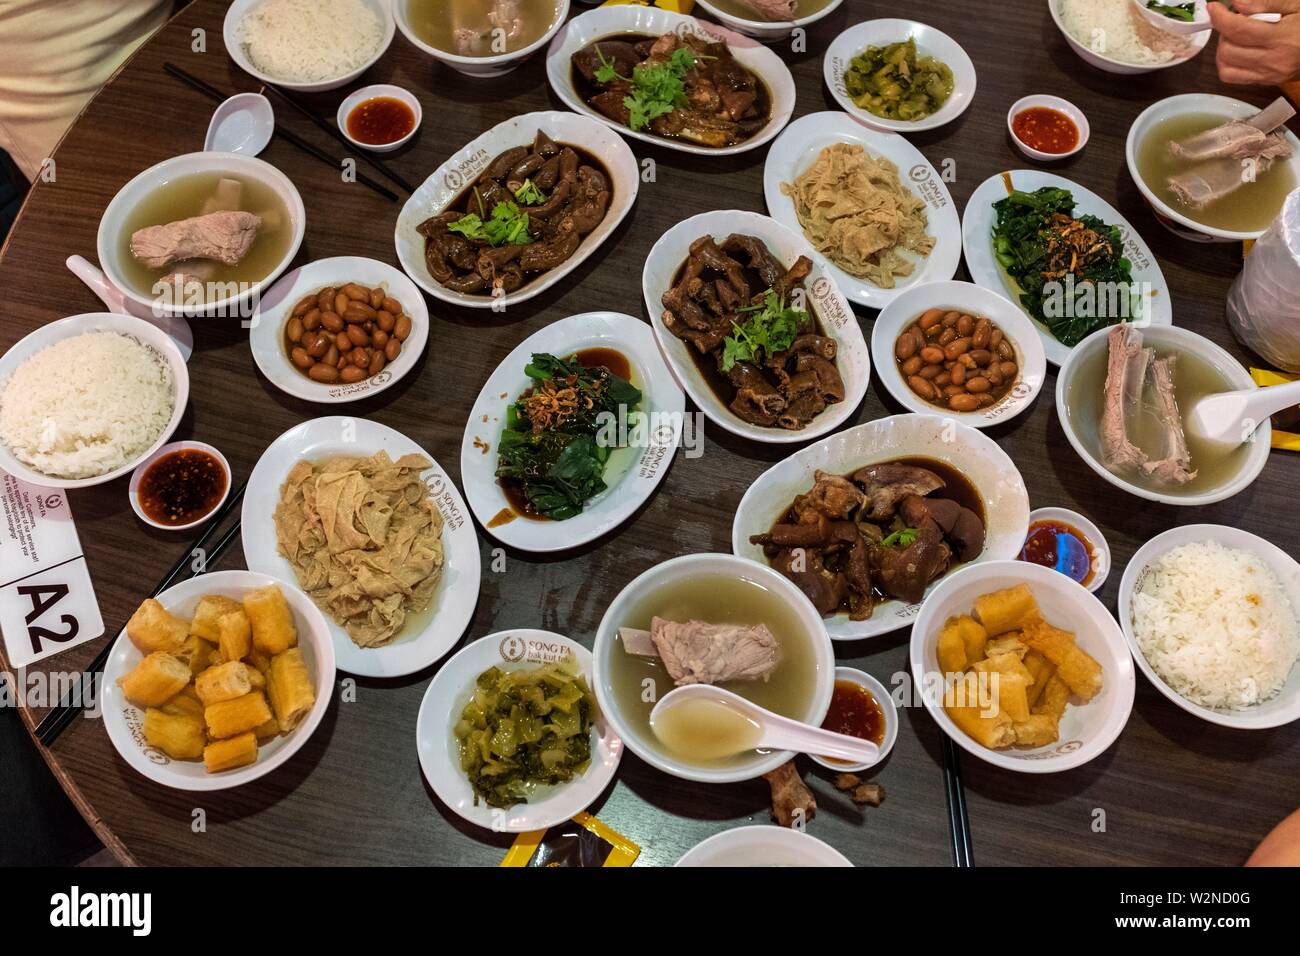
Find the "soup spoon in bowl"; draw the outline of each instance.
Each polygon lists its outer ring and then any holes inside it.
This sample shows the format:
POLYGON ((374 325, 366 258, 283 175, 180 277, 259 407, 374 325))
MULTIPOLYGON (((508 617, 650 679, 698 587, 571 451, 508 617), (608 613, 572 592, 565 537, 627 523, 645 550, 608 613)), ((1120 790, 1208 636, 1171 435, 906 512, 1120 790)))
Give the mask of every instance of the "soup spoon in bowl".
POLYGON ((830 731, 771 712, 730 691, 708 684, 688 684, 672 690, 657 702, 650 714, 651 729, 665 746, 682 754, 704 760, 720 759, 755 749, 802 752, 849 761, 856 764, 874 764, 880 760, 880 748, 871 741, 830 731))
POLYGON ((1300 380, 1265 388, 1251 388, 1209 395, 1196 401, 1190 408, 1186 417, 1186 429, 1206 442, 1222 446, 1225 450, 1229 450, 1251 439, 1256 428, 1270 416, 1289 407, 1300 405, 1300 380))
MULTIPOLYGON (((1147 21, 1159 29, 1179 35, 1190 35, 1213 29, 1208 12, 1207 0, 1194 0, 1193 19, 1187 20, 1167 16, 1158 9, 1148 6, 1148 2, 1154 2, 1161 6, 1176 8, 1184 6, 1183 0, 1130 0, 1147 21)), ((1252 20, 1275 23, 1281 19, 1281 13, 1262 13, 1249 16, 1252 20)))

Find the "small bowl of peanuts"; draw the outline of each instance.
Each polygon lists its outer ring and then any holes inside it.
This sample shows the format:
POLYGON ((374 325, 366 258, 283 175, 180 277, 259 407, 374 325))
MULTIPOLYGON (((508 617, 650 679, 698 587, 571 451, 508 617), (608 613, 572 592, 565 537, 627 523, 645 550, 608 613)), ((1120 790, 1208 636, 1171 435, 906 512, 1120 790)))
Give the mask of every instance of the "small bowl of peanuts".
POLYGON ((376 394, 401 379, 419 360, 427 343, 429 318, 422 294, 404 273, 384 263, 363 257, 335 257, 315 261, 284 276, 260 301, 250 332, 251 351, 260 370, 279 390, 306 400, 326 404, 351 402, 376 394))
POLYGON ((1032 403, 1042 386, 1046 370, 1045 352, 1034 325, 1021 309, 999 294, 967 282, 949 281, 923 284, 904 291, 883 309, 874 323, 871 346, 874 371, 894 398, 912 412, 945 415, 978 429, 1012 419, 1032 403))

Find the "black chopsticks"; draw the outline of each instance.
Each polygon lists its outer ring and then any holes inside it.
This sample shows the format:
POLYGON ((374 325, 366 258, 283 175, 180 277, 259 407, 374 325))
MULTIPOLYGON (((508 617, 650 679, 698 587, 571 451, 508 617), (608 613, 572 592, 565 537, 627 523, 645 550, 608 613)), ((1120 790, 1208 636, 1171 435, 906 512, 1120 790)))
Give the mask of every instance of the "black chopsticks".
MULTIPOLYGON (((76 683, 61 700, 59 706, 47 713, 35 730, 35 735, 43 746, 49 747, 84 708, 88 702, 86 682, 102 671, 117 641, 119 630, 108 634, 106 644, 79 677, 76 683)), ((191 565, 197 551, 204 549, 212 535, 243 498, 246 482, 233 492, 208 522, 199 538, 184 551, 167 574, 148 596, 155 597, 173 585, 184 570, 191 565)), ((241 523, 237 520, 212 549, 204 554, 202 564, 203 572, 214 565, 239 534, 241 523)))
MULTIPOLYGON (((328 165, 337 172, 342 171, 342 160, 334 157, 288 130, 277 125, 273 134, 328 165)), ((218 102, 224 101, 228 97, 218 89, 169 62, 164 62, 163 67, 164 71, 218 102)), ((355 179, 372 190, 394 202, 399 201, 400 197, 395 193, 376 181, 358 172, 355 179)))
MULTIPOLYGON (((353 145, 337 128, 315 113, 290 93, 268 83, 263 85, 321 129, 327 133, 347 149, 354 149, 353 145)), ((362 150, 357 153, 365 161, 403 189, 409 194, 414 192, 414 187, 379 159, 362 150)))
POLYGON ((973 851, 969 821, 961 777, 959 754, 952 740, 945 735, 943 741, 944 777, 950 834, 954 857, 954 865, 959 868, 973 867, 973 851))

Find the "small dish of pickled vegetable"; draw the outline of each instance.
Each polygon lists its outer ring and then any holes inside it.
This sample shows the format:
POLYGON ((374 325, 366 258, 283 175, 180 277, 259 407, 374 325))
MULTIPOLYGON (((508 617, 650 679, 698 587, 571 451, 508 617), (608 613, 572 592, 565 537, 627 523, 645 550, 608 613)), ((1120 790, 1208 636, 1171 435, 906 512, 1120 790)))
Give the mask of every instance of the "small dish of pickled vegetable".
POLYGON ((612 779, 622 755, 622 741, 601 717, 591 686, 592 652, 562 635, 540 630, 509 630, 475 640, 441 666, 427 690, 417 718, 417 747, 422 771, 434 791, 451 810, 470 822, 498 832, 524 832, 546 828, 567 820, 594 802, 612 779))
POLYGON ((835 98, 850 115, 865 125, 897 132, 910 132, 932 129, 952 121, 966 109, 974 95, 976 80, 975 67, 963 49, 947 35, 924 24, 900 19, 866 20, 843 32, 829 47, 824 62, 824 76, 835 98))

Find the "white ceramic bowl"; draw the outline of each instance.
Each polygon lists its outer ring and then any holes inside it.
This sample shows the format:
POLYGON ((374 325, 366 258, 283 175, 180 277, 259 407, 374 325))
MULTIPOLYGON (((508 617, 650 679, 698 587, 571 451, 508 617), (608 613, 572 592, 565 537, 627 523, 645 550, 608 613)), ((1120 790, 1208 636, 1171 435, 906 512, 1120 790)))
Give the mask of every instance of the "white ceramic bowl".
MULTIPOLYGON (((843 476, 867 465, 901 459, 933 459, 961 471, 981 495, 986 518, 986 549, 973 563, 1016 558, 1022 548, 1028 524, 1029 505, 1026 487, 1013 461, 999 445, 982 432, 938 415, 907 414, 884 418, 852 427, 806 447, 768 469, 749 487, 738 506, 732 528, 733 553, 767 566, 762 547, 749 541, 751 535, 765 533, 789 507, 791 500, 813 488, 817 469, 843 476)), ((892 599, 878 603, 869 619, 853 622, 844 611, 824 620, 824 625, 832 640, 853 640, 889 633, 911 624, 921 606, 892 599)))
POLYGON ((590 687, 593 667, 591 651, 565 636, 542 630, 520 629, 498 632, 473 641, 439 668, 422 699, 416 725, 417 749, 422 772, 431 787, 448 808, 470 823, 498 832, 530 832, 563 823, 593 803, 613 779, 622 755, 622 742, 604 717, 598 713, 591 729, 591 762, 582 776, 563 784, 540 787, 526 802, 498 810, 476 800, 471 785, 459 765, 459 745, 453 729, 474 690, 478 675, 492 666, 508 672, 556 662, 574 654, 590 687))
POLYGON ((633 609, 651 595, 676 582, 701 575, 721 575, 746 580, 759 585, 788 604, 803 624, 802 638, 808 642, 815 661, 815 688, 804 712, 795 718, 819 725, 824 718, 832 696, 835 676, 834 656, 819 613, 793 583, 766 565, 725 554, 689 554, 665 561, 645 571, 625 586, 608 608, 597 629, 593 650, 594 664, 593 688, 602 712, 629 749, 655 768, 679 778, 704 783, 731 783, 756 778, 788 761, 793 755, 788 751, 764 752, 723 767, 700 767, 670 756, 656 742, 648 721, 633 721, 623 714, 615 695, 611 673, 611 656, 625 653, 617 633, 633 609))
POLYGON ((398 261, 414 282, 431 295, 450 304, 477 308, 504 308, 529 299, 552 287, 584 262, 617 228, 635 203, 640 183, 640 166, 628 145, 602 123, 569 112, 544 111, 518 115, 495 126, 466 145, 434 171, 409 198, 399 214, 394 234, 398 261), (425 259, 425 239, 416 230, 421 222, 443 211, 469 188, 500 153, 520 145, 531 145, 540 129, 559 144, 571 144, 599 158, 610 177, 613 194, 604 219, 593 231, 584 237, 576 252, 557 267, 539 275, 512 292, 497 298, 451 291, 431 277, 425 259))
POLYGON ((887 18, 863 21, 847 29, 833 40, 826 52, 823 62, 824 79, 834 98, 848 115, 870 127, 902 133, 920 132, 935 129, 955 120, 966 110, 974 99, 977 83, 976 69, 968 54, 956 41, 938 29, 912 20, 887 18), (954 90, 940 109, 923 119, 913 121, 895 120, 877 116, 857 106, 847 91, 844 76, 854 58, 870 47, 880 47, 907 40, 909 36, 915 38, 918 56, 932 56, 949 67, 953 72, 954 90))
POLYGON ((300 647, 315 689, 316 699, 307 717, 292 731, 260 745, 257 761, 247 766, 209 775, 202 761, 176 761, 145 743, 142 727, 143 711, 126 700, 117 682, 138 664, 143 656, 123 631, 118 637, 104 669, 102 688, 102 718, 111 743, 129 766, 156 783, 176 789, 192 791, 216 791, 247 784, 267 774, 288 761, 315 731, 334 697, 335 665, 334 651, 323 616, 308 597, 288 582, 264 574, 241 570, 214 571, 194 576, 161 593, 157 599, 171 613, 190 618, 202 595, 219 593, 237 600, 252 590, 278 584, 293 614, 300 647))
POLYGON ((897 740, 899 719, 898 710, 890 690, 876 678, 862 670, 845 666, 837 666, 835 670, 835 681, 848 681, 865 688, 880 705, 885 725, 884 737, 879 747, 879 757, 873 764, 852 764, 827 758, 814 754, 808 754, 813 761, 830 770, 845 773, 861 772, 876 767, 886 759, 897 740))
POLYGON ((923 689, 924 706, 943 730, 963 749, 995 766, 1024 773, 1053 773, 1081 766, 1108 749, 1122 731, 1130 715, 1135 692, 1134 664, 1119 628, 1108 609, 1082 586, 1055 570, 1014 560, 971 565, 945 577, 926 599, 911 631, 910 660, 913 678, 923 689), (1059 740, 1045 747, 996 750, 983 747, 956 726, 943 709, 936 641, 944 623, 952 616, 972 613, 977 596, 1023 583, 1029 586, 1047 622, 1075 634, 1077 646, 1096 659, 1103 669, 1103 689, 1086 705, 1071 701, 1060 721, 1059 740))
POLYGON ((1199 542, 1214 541, 1226 547, 1251 552, 1263 562, 1282 582, 1295 608, 1300 591, 1300 564, 1273 543, 1241 529, 1209 524, 1192 524, 1173 528, 1151 539, 1136 552, 1125 569, 1119 588, 1118 607, 1119 622, 1134 659, 1146 677, 1165 697, 1190 714, 1217 725, 1242 730, 1257 730, 1281 726, 1300 719, 1300 666, 1293 665, 1289 678, 1276 695, 1267 701, 1245 710, 1211 708, 1191 702, 1165 683, 1148 662, 1133 630, 1132 600, 1149 565, 1162 555, 1179 546, 1199 542))
MULTIPOLYGON (((412 45, 461 74, 476 78, 489 78, 499 76, 515 69, 539 49, 547 44, 564 23, 570 8, 570 0, 555 0, 556 11, 554 20, 544 35, 532 43, 517 50, 490 56, 463 56, 434 47, 419 37, 411 26, 407 9, 408 0, 392 0, 393 12, 397 27, 412 45)), ((455 0, 447 0, 447 7, 454 6, 455 0)))
POLYGON ((164 445, 136 466, 132 474, 128 489, 129 500, 135 513, 140 520, 154 528, 169 531, 188 530, 204 523, 221 507, 229 496, 233 475, 228 462, 224 455, 214 446, 198 441, 181 441, 164 445), (161 524, 145 513, 140 502, 139 486, 145 474, 156 460, 174 452, 192 450, 202 451, 214 457, 222 466, 225 477, 225 487, 220 497, 204 515, 194 521, 177 525, 161 524))
POLYGON ((250 328, 250 350, 259 369, 275 387, 287 394, 320 404, 340 404, 370 397, 388 389, 407 375, 418 363, 427 345, 430 321, 427 305, 418 288, 405 274, 384 262, 359 256, 340 256, 315 261, 292 271, 275 284, 260 300, 250 328), (396 359, 374 376, 353 384, 339 383, 327 384, 312 380, 293 365, 286 350, 284 329, 292 309, 306 295, 329 286, 355 282, 370 288, 381 286, 400 302, 412 320, 412 330, 396 359))
POLYGON ((1080 152, 1087 143, 1090 136, 1090 126, 1085 114, 1071 102, 1060 97, 1046 94, 1034 94, 1022 98, 1014 103, 1007 114, 1007 126, 1012 139, 1023 154, 1032 159, 1042 162, 1052 162, 1068 158, 1080 152), (1017 134, 1014 128, 1014 120, 1021 112, 1036 108, 1044 108, 1054 110, 1066 116, 1073 122, 1078 132, 1078 140, 1074 148, 1060 153, 1051 153, 1034 148, 1023 141, 1017 134))
MULTIPOLYGON (((1190 93, 1172 96, 1154 103, 1142 112, 1131 125, 1126 139, 1125 154, 1129 174, 1160 223, 1176 235, 1196 242, 1211 243, 1241 242, 1260 238, 1266 230, 1240 231, 1222 229, 1202 224, 1170 205, 1150 188, 1138 168, 1137 153, 1148 134, 1160 124, 1174 117, 1190 113, 1222 116, 1224 121, 1249 118, 1259 112, 1259 108, 1237 99, 1211 93, 1190 93)), ((1281 128, 1292 149, 1292 154, 1286 162, 1296 178, 1300 181, 1300 139, 1285 126, 1281 128)))
POLYGON ((615 529, 639 510, 666 475, 681 437, 685 399, 658 350, 651 328, 644 322, 619 313, 597 312, 572 316, 546 326, 520 343, 487 379, 467 419, 461 450, 461 477, 471 509, 487 533, 507 545, 535 553, 560 551, 588 543, 615 529), (544 352, 564 357, 592 348, 615 349, 629 361, 634 385, 643 392, 639 412, 647 418, 644 447, 630 446, 612 450, 603 478, 608 488, 589 501, 580 514, 563 521, 534 520, 520 515, 501 523, 501 513, 516 514, 495 476, 506 411, 532 382, 524 371, 534 353, 544 352))
POLYGON ((824 148, 842 142, 863 147, 869 155, 890 160, 898 169, 900 182, 926 204, 927 232, 935 238, 935 245, 928 256, 922 257, 906 251, 901 254, 916 265, 911 275, 896 278, 894 288, 885 289, 866 279, 850 275, 828 259, 825 264, 833 281, 850 301, 873 308, 882 308, 905 290, 929 282, 951 279, 960 263, 962 239, 959 212, 941 176, 918 149, 901 135, 863 126, 841 111, 806 114, 790 124, 771 146, 764 168, 764 192, 766 204, 772 218, 798 233, 803 231, 792 199, 781 191, 781 183, 791 183, 810 168, 824 148))
POLYGON ((852 417, 865 395, 871 372, 870 353, 853 310, 831 276, 826 262, 800 234, 770 218, 757 213, 729 210, 699 214, 678 223, 661 236, 647 256, 642 275, 643 296, 660 348, 678 382, 708 419, 734 434, 760 442, 782 444, 808 441, 831 432, 852 417), (810 308, 817 314, 824 332, 838 342, 836 362, 845 386, 845 400, 826 409, 801 430, 759 426, 743 421, 718 398, 696 366, 688 344, 669 331, 663 320, 662 295, 669 289, 676 274, 689 255, 690 244, 708 234, 720 242, 734 232, 759 237, 782 264, 789 268, 803 254, 814 264, 804 283, 810 308))
POLYGON ((320 92, 339 88, 355 80, 383 56, 390 44, 395 33, 394 20, 387 0, 360 0, 380 18, 382 36, 378 47, 370 57, 359 67, 325 80, 315 81, 293 81, 262 72, 254 66, 238 36, 238 27, 244 16, 258 6, 263 0, 235 0, 228 9, 223 24, 223 42, 230 57, 241 69, 265 83, 272 84, 285 89, 308 93, 320 92))
POLYGON ((1092 547, 1090 558, 1092 566, 1092 578, 1084 585, 1090 592, 1097 592, 1104 584, 1111 568, 1111 549, 1101 529, 1083 514, 1070 509, 1055 507, 1045 507, 1036 509, 1030 513, 1029 520, 1030 527, 1039 522, 1059 522, 1070 526, 1080 532, 1092 547))
POLYGON ((679 151, 706 156, 726 156, 755 149, 775 138, 792 116, 796 96, 793 77, 781 58, 752 39, 705 21, 657 7, 620 4, 590 10, 574 18, 556 35, 547 52, 547 75, 551 87, 568 108, 608 126, 622 135, 679 151), (737 62, 757 75, 767 88, 771 101, 769 121, 766 126, 744 142, 721 148, 711 148, 631 129, 600 114, 586 104, 573 87, 571 57, 593 41, 620 34, 659 36, 670 32, 726 42, 737 62))
POLYGON ((126 298, 157 315, 196 314, 243 318, 251 313, 255 297, 278 277, 295 257, 304 237, 306 214, 300 194, 290 179, 274 166, 257 158, 234 153, 196 152, 172 157, 142 171, 122 187, 104 210, 97 231, 97 253, 100 265, 108 279, 126 298), (260 182, 273 190, 284 204, 292 221, 293 238, 281 259, 266 276, 246 289, 219 300, 196 307, 180 302, 167 301, 140 293, 123 278, 121 238, 124 223, 138 204, 162 185, 175 179, 202 173, 233 173, 260 182))
POLYGON ((241 542, 248 567, 291 581, 298 579, 292 566, 279 551, 274 516, 284 479, 299 460, 319 461, 338 456, 370 456, 384 450, 394 462, 406 454, 420 454, 432 463, 420 476, 443 519, 443 569, 432 600, 432 611, 416 613, 391 643, 375 648, 359 648, 340 625, 326 617, 340 671, 361 676, 387 678, 407 676, 433 664, 457 644, 470 622, 479 596, 481 568, 480 545, 464 501, 449 475, 428 452, 400 432, 369 419, 334 416, 304 421, 285 432, 267 448, 249 476, 241 509, 241 542))
MULTIPOLYGON (((963 248, 968 271, 976 284, 1001 293, 1015 303, 1020 304, 1020 291, 995 256, 992 234, 996 220, 995 203, 1008 195, 1011 189, 1033 192, 1046 186, 1069 190, 1075 201, 1074 216, 1093 215, 1120 230, 1124 253, 1131 263, 1131 277, 1140 298, 1140 308, 1129 309, 1130 315, 1111 317, 1112 323, 1120 318, 1151 324, 1168 326, 1173 322, 1172 299, 1168 285, 1155 255, 1135 228, 1109 203, 1092 191, 1066 178, 1044 170, 1021 169, 994 174, 978 186, 968 201, 963 214, 963 248)), ((1072 349, 1056 338, 1046 326, 1031 318, 1041 339, 1047 361, 1054 365, 1063 365, 1072 349)))
MULTIPOLYGON (((1143 64, 1116 59, 1095 51, 1088 45, 1075 38, 1065 26, 1061 9, 1064 0, 1046 0, 1053 21, 1073 51, 1088 64, 1103 71, 1120 75, 1135 75, 1148 73, 1180 65, 1190 60, 1200 53, 1208 43, 1211 31, 1207 31, 1188 38, 1192 46, 1189 52, 1168 62, 1143 64)), ((1143 23, 1141 14, 1134 9, 1131 14, 1138 23, 1143 23)))
POLYGON ((153 444, 135 459, 105 474, 86 478, 72 479, 47 476, 19 461, 7 446, 0 442, 0 468, 17 478, 40 486, 66 489, 86 487, 105 483, 129 472, 159 449, 177 428, 188 404, 189 374, 185 361, 173 340, 156 326, 145 320, 115 313, 87 313, 61 319, 39 327, 21 339, 0 356, 0 390, 20 365, 38 352, 62 340, 94 331, 110 331, 128 335, 158 351, 171 370, 175 387, 175 403, 170 419, 153 444))
MULTIPOLYGON (((1209 490, 1194 493, 1158 492, 1149 490, 1127 480, 1109 469, 1090 448, 1100 446, 1096 434, 1100 422, 1085 419, 1084 413, 1071 408, 1068 398, 1079 368, 1092 357, 1108 350, 1108 329, 1101 329, 1079 342, 1058 373, 1056 386, 1056 409, 1063 431, 1077 453, 1094 472, 1114 486, 1138 497, 1167 504, 1193 507, 1213 503, 1232 497, 1254 482, 1267 463, 1271 439, 1271 424, 1267 419, 1258 427, 1236 473, 1209 490)), ((1141 329, 1145 344, 1160 349, 1175 349, 1192 353, 1216 368, 1235 390, 1256 388, 1248 371, 1225 350, 1197 333, 1175 326, 1148 326, 1141 329)))
POLYGON ((1033 323, 1022 310, 999 294, 968 282, 948 281, 910 287, 891 301, 875 320, 872 333, 872 354, 877 376, 895 399, 912 412, 941 415, 976 428, 988 427, 1014 418, 1033 403, 1043 383, 1046 367, 1045 352, 1033 323), (956 412, 923 399, 913 391, 904 378, 896 354, 897 340, 903 331, 931 308, 955 310, 990 319, 1001 330, 1014 349, 1018 369, 1016 381, 1010 391, 990 407, 971 412, 956 412))
POLYGON ((730 829, 703 840, 682 856, 674 866, 682 867, 852 867, 852 863, 838 851, 805 831, 770 825, 754 825, 730 829))
POLYGON ((821 9, 814 13, 796 18, 792 21, 773 21, 741 17, 723 10, 715 3, 708 0, 697 0, 696 5, 727 28, 741 34, 765 41, 776 41, 790 36, 793 30, 806 27, 826 17, 840 6, 843 0, 831 0, 821 9))
POLYGON ((418 99, 409 91, 402 87, 389 84, 375 84, 358 89, 345 98, 340 104, 336 114, 336 121, 338 129, 350 143, 359 148, 378 153, 392 152, 409 142, 421 125, 422 119, 422 108, 418 99), (414 123, 410 131, 402 137, 389 143, 379 144, 369 144, 358 141, 349 133, 347 120, 351 112, 366 101, 377 98, 390 98, 400 101, 412 110, 414 117, 414 123))

